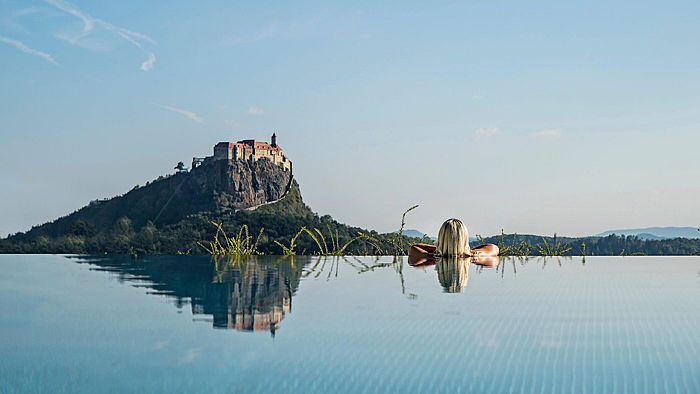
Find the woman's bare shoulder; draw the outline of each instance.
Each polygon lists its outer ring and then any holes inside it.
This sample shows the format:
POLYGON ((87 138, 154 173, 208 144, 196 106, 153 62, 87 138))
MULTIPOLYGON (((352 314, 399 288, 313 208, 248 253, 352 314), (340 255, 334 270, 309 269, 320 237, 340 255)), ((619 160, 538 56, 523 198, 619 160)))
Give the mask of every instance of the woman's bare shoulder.
POLYGON ((410 246, 409 251, 409 252, 412 250, 417 252, 434 253, 436 248, 434 245, 427 244, 423 243, 418 243, 410 246))

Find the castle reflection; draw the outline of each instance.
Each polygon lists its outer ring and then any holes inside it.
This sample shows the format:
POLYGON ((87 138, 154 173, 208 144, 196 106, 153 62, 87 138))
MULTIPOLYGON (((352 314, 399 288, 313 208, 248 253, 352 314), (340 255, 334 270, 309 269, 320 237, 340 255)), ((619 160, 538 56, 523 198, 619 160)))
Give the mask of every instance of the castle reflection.
POLYGON ((303 268, 308 262, 308 258, 286 258, 254 257, 213 261, 209 257, 191 256, 158 256, 135 260, 129 257, 90 257, 80 256, 71 258, 78 262, 91 264, 94 270, 105 271, 115 274, 120 282, 150 289, 149 294, 161 295, 173 299, 177 308, 183 308, 190 304, 193 315, 211 315, 213 328, 231 329, 247 331, 268 331, 274 336, 283 318, 291 312, 292 298, 298 287, 303 268))

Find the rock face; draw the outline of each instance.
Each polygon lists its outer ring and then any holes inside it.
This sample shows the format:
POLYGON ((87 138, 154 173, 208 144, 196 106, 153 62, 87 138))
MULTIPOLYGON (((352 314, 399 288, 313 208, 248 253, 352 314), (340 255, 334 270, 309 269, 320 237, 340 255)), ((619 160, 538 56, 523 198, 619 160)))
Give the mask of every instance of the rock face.
POLYGON ((40 236, 59 236, 70 232, 72 227, 78 222, 88 223, 90 227, 99 232, 109 230, 120 218, 128 217, 136 230, 150 221, 157 226, 175 223, 192 214, 202 212, 213 212, 219 214, 228 214, 242 209, 251 208, 278 200, 294 185, 292 172, 266 159, 254 161, 240 160, 218 160, 208 159, 200 166, 189 172, 179 173, 159 179, 142 187, 136 187, 124 195, 104 200, 97 200, 71 214, 42 225, 34 227, 26 233, 21 233, 11 237, 18 240, 30 239, 40 236))
POLYGON ((212 190, 217 192, 215 199, 216 209, 223 210, 236 210, 258 206, 280 199, 287 191, 291 184, 292 174, 290 170, 284 170, 280 165, 274 164, 268 160, 249 161, 239 160, 215 160, 195 169, 191 172, 192 178, 189 186, 195 190, 212 190))

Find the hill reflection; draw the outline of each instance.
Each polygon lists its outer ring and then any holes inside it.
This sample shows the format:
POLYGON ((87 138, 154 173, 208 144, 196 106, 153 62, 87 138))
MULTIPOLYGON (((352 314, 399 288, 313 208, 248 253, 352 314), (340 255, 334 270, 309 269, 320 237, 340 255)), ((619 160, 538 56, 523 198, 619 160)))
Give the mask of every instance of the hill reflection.
POLYGON ((105 271, 115 274, 120 282, 151 289, 149 293, 172 298, 179 309, 190 304, 193 315, 211 315, 214 328, 231 329, 247 331, 268 331, 274 335, 285 315, 291 312, 292 298, 298 287, 303 268, 308 259, 285 259, 265 257, 252 257, 235 260, 212 261, 209 257, 193 256, 157 256, 137 260, 123 256, 97 257, 75 256, 70 258, 77 262, 90 264, 94 270, 105 271))

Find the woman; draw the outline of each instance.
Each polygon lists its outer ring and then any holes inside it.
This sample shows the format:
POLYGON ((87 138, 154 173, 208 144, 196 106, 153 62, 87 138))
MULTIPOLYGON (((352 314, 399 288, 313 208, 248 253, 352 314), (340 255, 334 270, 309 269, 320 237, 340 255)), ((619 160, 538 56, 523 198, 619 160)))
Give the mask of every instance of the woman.
POLYGON ((423 244, 416 244, 411 246, 408 251, 409 260, 409 264, 416 265, 423 264, 437 257, 483 257, 492 262, 498 260, 493 258, 498 256, 499 248, 493 244, 486 244, 474 248, 470 248, 468 238, 469 238, 466 226, 459 219, 449 219, 443 223, 439 231, 437 241, 435 245, 423 244))

